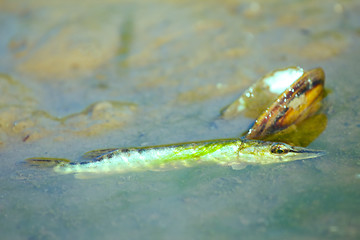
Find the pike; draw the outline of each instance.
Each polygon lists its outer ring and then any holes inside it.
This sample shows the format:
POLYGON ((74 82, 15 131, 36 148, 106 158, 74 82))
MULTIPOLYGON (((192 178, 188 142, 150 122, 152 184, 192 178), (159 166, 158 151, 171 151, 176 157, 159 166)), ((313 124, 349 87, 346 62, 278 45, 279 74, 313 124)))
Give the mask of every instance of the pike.
MULTIPOLYGON (((66 174, 75 173, 124 173, 128 172, 152 170, 156 171, 161 170, 173 169, 181 167, 191 167, 203 164, 216 164, 224 166, 230 166, 236 170, 242 169, 248 165, 280 163, 319 157, 326 153, 323 151, 313 150, 300 147, 291 146, 284 143, 242 139, 217 139, 219 140, 204 141, 165 145, 114 149, 106 149, 91 151, 84 154, 83 158, 91 158, 92 161, 81 162, 77 163, 66 161, 57 160, 55 164, 54 171, 58 173, 66 174)), ((53 159, 47 159, 36 158, 27 160, 33 163, 40 161, 56 161, 53 159)))

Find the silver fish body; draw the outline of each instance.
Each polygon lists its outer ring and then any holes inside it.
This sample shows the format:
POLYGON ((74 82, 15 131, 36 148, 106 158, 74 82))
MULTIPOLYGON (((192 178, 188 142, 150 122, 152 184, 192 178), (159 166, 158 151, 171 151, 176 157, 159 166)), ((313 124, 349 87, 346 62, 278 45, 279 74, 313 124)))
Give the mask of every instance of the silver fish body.
POLYGON ((70 173, 101 173, 124 172, 169 169, 194 166, 202 164, 215 164, 232 167, 238 169, 240 165, 255 164, 267 164, 292 161, 318 157, 324 154, 324 151, 311 150, 300 147, 294 147, 284 143, 253 140, 237 139, 221 139, 219 140, 205 141, 155 146, 113 149, 92 151, 86 154, 88 156, 95 156, 93 161, 77 163, 68 163, 60 164, 54 168, 56 172, 65 174, 70 173))

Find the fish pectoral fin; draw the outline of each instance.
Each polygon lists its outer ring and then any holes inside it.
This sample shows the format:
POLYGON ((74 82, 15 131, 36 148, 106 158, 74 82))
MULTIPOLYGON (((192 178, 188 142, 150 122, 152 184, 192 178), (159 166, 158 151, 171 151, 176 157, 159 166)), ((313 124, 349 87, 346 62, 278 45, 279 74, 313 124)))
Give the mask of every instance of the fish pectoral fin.
POLYGON ((245 163, 234 163, 230 165, 233 170, 240 170, 244 169, 249 165, 245 163))

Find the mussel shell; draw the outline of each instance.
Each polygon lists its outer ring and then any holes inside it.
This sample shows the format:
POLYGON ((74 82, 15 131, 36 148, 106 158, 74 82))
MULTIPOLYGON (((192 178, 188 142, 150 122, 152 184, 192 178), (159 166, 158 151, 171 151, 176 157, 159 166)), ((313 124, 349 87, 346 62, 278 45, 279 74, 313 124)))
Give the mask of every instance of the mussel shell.
POLYGON ((278 131, 271 135, 267 135, 261 140, 276 142, 283 142, 289 144, 293 146, 297 146, 306 147, 320 135, 325 129, 327 125, 327 118, 326 114, 320 112, 320 113, 316 114, 305 119, 301 122, 292 125, 280 131, 278 131))
POLYGON ((296 124, 311 116, 319 110, 321 106, 321 101, 324 96, 324 86, 325 76, 324 72, 320 67, 306 72, 287 89, 283 92, 273 104, 258 117, 251 129, 247 133, 246 138, 251 139, 263 139, 267 136, 271 135, 288 127, 294 124, 296 124))
POLYGON ((229 105, 222 109, 220 118, 224 119, 230 119, 235 118, 241 115, 251 118, 256 118, 274 102, 278 97, 282 93, 296 81, 304 74, 304 70, 301 67, 289 67, 275 70, 267 74, 257 81, 251 86, 243 92, 241 96, 229 105))

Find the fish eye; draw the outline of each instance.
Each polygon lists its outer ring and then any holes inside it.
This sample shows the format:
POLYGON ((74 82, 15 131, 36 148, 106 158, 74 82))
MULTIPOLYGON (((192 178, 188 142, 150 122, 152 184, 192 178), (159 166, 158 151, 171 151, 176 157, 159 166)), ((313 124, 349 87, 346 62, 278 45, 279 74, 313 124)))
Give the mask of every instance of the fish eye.
POLYGON ((272 152, 270 153, 281 154, 285 154, 289 152, 290 150, 290 148, 286 145, 282 143, 274 143, 271 147, 270 151, 272 152))

